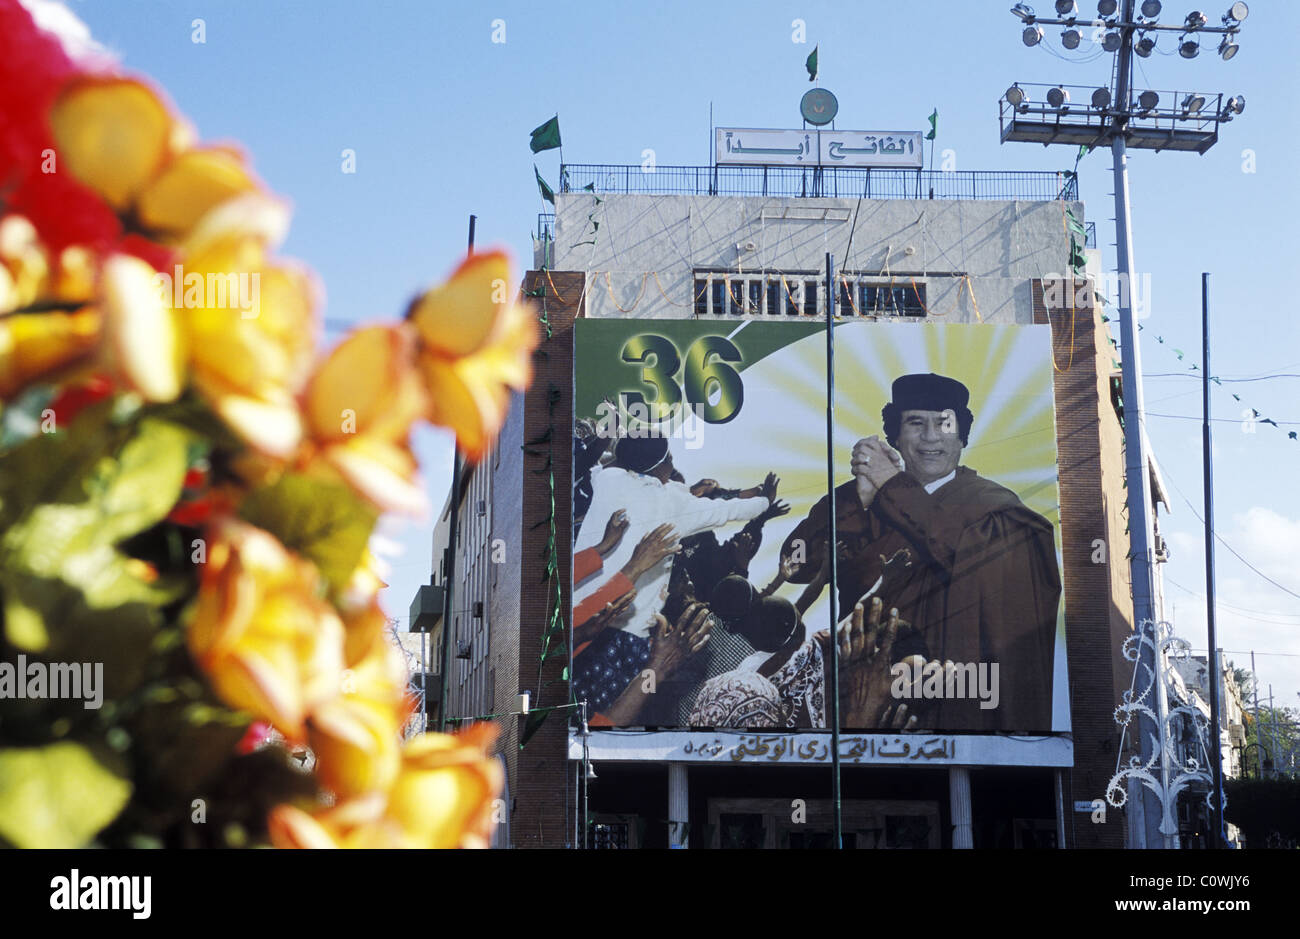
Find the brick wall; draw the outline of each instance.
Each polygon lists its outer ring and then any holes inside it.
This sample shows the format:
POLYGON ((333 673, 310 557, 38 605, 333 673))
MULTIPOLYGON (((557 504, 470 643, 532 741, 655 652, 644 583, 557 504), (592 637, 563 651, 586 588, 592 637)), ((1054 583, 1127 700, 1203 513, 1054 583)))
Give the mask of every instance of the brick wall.
MULTIPOLYGON (((544 302, 553 335, 542 341, 534 357, 534 381, 523 399, 522 442, 535 441, 551 429, 553 444, 529 447, 542 455, 522 454, 521 536, 519 570, 518 687, 531 689, 535 708, 568 703, 568 683, 560 678, 568 662, 567 652, 547 660, 538 684, 538 667, 550 589, 544 580, 545 556, 549 526, 543 522, 551 508, 546 473, 537 473, 551 456, 555 480, 555 526, 564 619, 569 622, 571 519, 570 495, 572 450, 572 324, 580 308, 585 276, 582 272, 530 272, 525 277, 523 292, 529 295, 543 288, 546 296, 533 299, 539 306, 544 302)), ((571 842, 573 831, 573 766, 566 759, 568 712, 553 712, 521 751, 513 744, 515 812, 512 816, 512 840, 515 847, 563 848, 571 842)))
POLYGON ((1127 687, 1132 667, 1124 672, 1118 646, 1131 631, 1132 610, 1124 516, 1123 437, 1110 400, 1109 383, 1113 353, 1098 308, 1073 306, 1067 287, 1063 304, 1045 305, 1042 280, 1030 282, 1035 322, 1052 324, 1068 667, 1075 765, 1066 778, 1066 844, 1072 848, 1124 847, 1125 813, 1108 808, 1105 823, 1092 823, 1090 815, 1072 812, 1073 802, 1104 798, 1106 786, 1115 769, 1119 729, 1112 717, 1120 688, 1127 687))

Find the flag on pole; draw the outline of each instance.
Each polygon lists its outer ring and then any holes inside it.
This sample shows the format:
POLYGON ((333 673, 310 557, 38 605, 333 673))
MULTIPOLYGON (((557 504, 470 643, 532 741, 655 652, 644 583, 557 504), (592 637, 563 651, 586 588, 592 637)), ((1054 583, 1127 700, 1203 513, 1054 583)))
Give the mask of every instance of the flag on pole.
POLYGON ((818 70, 818 48, 816 45, 806 61, 806 68, 809 74, 809 82, 815 81, 818 70))
POLYGON ((1076 165, 1089 151, 1090 153, 1090 148, 1086 145, 1081 145, 1079 149, 1078 154, 1076 158, 1076 165))
POLYGON ((542 198, 551 203, 554 207, 555 203, 554 192, 540 175, 535 164, 535 176, 542 198))
POLYGON ((928 118, 930 125, 930 131, 926 134, 924 139, 931 140, 935 140, 937 129, 937 107, 928 118))
POLYGON ((557 115, 535 129, 531 133, 530 148, 534 154, 542 151, 561 147, 561 139, 557 115))

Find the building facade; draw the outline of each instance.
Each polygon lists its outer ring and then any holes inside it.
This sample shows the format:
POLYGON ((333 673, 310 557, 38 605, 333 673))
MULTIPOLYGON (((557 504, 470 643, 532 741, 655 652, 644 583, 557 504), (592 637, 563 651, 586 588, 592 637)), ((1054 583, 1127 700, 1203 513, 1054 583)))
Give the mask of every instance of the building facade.
MULTIPOLYGON (((1095 811, 1121 754, 1114 710, 1133 675, 1120 647, 1133 630, 1124 487, 1122 410, 1115 350, 1088 279, 1100 280, 1099 255, 1083 244, 1083 211, 1069 174, 806 171, 758 167, 663 168, 566 166, 552 216, 540 220, 535 265, 521 287, 542 313, 545 336, 537 352, 532 388, 515 399, 494 451, 476 466, 466 466, 435 531, 434 585, 444 585, 451 517, 458 512, 451 614, 423 617, 431 649, 448 625, 454 655, 447 697, 451 719, 499 714, 509 793, 500 844, 515 847, 820 847, 833 838, 830 733, 819 726, 685 726, 678 720, 611 725, 572 691, 575 389, 589 376, 575 359, 575 332, 586 320, 688 322, 734 335, 739 327, 825 323, 825 256, 834 255, 837 322, 858 328, 869 346, 911 342, 941 324, 966 343, 1004 327, 1039 326, 1050 390, 1056 499, 1047 508, 1057 533, 1062 610, 1052 725, 1041 733, 845 729, 840 742, 845 847, 1123 847, 1125 813, 1095 811), (528 692, 530 714, 518 713, 521 692, 528 692)), ((681 441, 672 441, 674 459, 688 460, 681 441)))

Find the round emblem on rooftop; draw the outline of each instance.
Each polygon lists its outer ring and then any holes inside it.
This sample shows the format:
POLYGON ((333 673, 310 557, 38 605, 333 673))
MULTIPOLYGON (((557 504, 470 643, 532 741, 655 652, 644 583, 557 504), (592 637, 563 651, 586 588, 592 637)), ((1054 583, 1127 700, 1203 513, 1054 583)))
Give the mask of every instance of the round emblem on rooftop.
POLYGON ((838 111, 838 102, 835 96, 828 90, 821 88, 815 88, 805 93, 801 100, 800 109, 803 119, 809 123, 818 126, 829 124, 835 117, 838 111))

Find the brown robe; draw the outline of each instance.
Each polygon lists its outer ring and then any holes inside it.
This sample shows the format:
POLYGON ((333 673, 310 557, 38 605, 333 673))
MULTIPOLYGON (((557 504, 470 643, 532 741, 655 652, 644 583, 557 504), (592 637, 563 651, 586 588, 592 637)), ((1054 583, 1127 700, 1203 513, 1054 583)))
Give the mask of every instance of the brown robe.
MULTIPOLYGON (((906 700, 924 728, 938 730, 1047 732, 1051 730, 1053 653, 1061 585, 1051 523, 1025 506, 1014 492, 960 466, 954 478, 931 494, 907 474, 896 475, 881 488, 867 511, 861 507, 853 480, 836 488, 837 537, 845 549, 837 566, 839 613, 841 622, 880 575, 882 555, 889 558, 898 548, 909 548, 913 566, 893 596, 881 596, 887 613, 892 606, 916 629, 925 649, 901 641, 894 649, 894 661, 919 650, 929 660, 999 664, 999 701, 996 708, 980 709, 978 698, 906 700)), ((803 539, 806 560, 793 582, 809 583, 824 564, 828 532, 827 500, 824 496, 784 542, 782 556, 792 553, 796 539, 803 539)))

